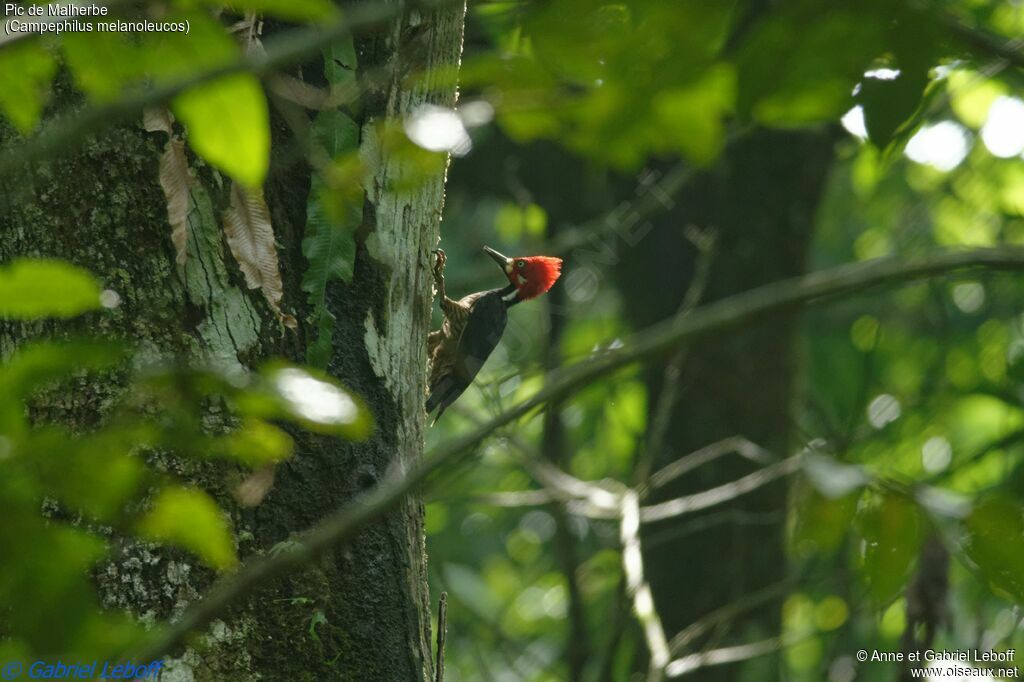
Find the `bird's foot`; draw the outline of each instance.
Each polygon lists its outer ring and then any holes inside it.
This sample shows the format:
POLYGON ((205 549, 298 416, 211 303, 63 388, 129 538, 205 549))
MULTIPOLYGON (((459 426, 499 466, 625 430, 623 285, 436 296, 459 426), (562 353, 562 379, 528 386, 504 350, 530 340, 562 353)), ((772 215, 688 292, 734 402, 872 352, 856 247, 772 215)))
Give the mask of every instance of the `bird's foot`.
POLYGON ((439 286, 443 285, 443 276, 447 258, 444 250, 439 248, 433 251, 435 255, 435 262, 433 268, 433 276, 435 281, 439 286))

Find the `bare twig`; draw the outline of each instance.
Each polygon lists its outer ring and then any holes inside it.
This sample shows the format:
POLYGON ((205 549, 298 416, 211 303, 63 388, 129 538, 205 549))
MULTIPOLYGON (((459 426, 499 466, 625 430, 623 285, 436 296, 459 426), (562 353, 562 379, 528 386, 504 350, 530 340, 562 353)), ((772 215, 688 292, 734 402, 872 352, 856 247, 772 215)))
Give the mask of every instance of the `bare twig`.
POLYGON ((641 519, 645 522, 659 521, 721 504, 753 491, 772 481, 796 471, 801 466, 802 458, 799 454, 764 468, 734 481, 697 493, 673 499, 668 501, 645 507, 641 511, 641 519))
POLYGON ((435 674, 435 682, 444 682, 444 668, 445 664, 444 655, 447 630, 447 592, 442 592, 440 596, 438 611, 438 620, 437 643, 435 674))
POLYGON ((431 473, 447 465, 453 465, 473 451, 476 445, 500 428, 524 416, 549 400, 568 396, 584 386, 623 367, 700 338, 706 338, 761 319, 765 316, 821 298, 858 292, 871 287, 967 269, 1024 270, 1024 248, 992 248, 929 255, 906 261, 887 259, 851 264, 758 288, 697 309, 685 319, 659 325, 631 339, 620 348, 609 351, 559 372, 538 393, 481 425, 438 446, 403 473, 389 477, 363 495, 338 509, 285 551, 248 561, 240 570, 215 585, 204 599, 192 605, 178 620, 159 633, 131 657, 135 660, 155 660, 182 642, 189 632, 202 628, 234 602, 270 580, 300 568, 336 544, 349 540, 363 527, 390 511, 409 493, 419 488, 431 473))
POLYGON ((671 661, 666 668, 667 677, 673 678, 680 677, 705 667, 737 662, 751 659, 766 655, 784 648, 787 644, 786 638, 777 636, 750 643, 711 650, 693 654, 671 661))
POLYGON ((635 491, 629 490, 622 495, 620 530, 623 570, 626 582, 626 592, 632 599, 634 612, 643 629, 650 657, 650 662, 647 680, 651 682, 659 682, 664 678, 665 668, 668 664, 670 657, 667 639, 659 616, 655 608, 652 592, 644 576, 643 561, 639 536, 640 520, 639 497, 635 491))
POLYGON ((656 489, 664 486, 673 480, 693 470, 711 462, 727 454, 735 453, 753 462, 763 465, 771 463, 771 457, 769 453, 758 445, 747 439, 739 436, 734 436, 710 444, 672 462, 650 476, 647 488, 656 489))
POLYGON ((795 582, 791 579, 786 579, 744 595, 736 601, 714 610, 699 620, 691 624, 674 636, 670 642, 670 651, 673 656, 677 655, 692 642, 710 629, 725 622, 730 621, 738 615, 757 607, 786 592, 795 582))

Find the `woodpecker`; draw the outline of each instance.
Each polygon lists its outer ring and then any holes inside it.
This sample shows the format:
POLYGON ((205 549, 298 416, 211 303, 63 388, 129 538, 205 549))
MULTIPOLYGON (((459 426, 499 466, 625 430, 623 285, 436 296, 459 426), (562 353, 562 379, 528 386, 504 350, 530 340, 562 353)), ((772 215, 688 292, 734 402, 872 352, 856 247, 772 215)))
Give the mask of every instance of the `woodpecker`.
POLYGON ((470 294, 457 301, 446 297, 444 278, 446 256, 443 250, 436 249, 433 275, 444 319, 442 327, 428 335, 428 355, 430 360, 429 393, 426 404, 427 414, 437 410, 434 422, 468 387, 501 338, 506 326, 508 308, 547 292, 560 276, 562 259, 544 256, 509 258, 486 245, 483 249, 502 268, 509 281, 508 286, 470 294))

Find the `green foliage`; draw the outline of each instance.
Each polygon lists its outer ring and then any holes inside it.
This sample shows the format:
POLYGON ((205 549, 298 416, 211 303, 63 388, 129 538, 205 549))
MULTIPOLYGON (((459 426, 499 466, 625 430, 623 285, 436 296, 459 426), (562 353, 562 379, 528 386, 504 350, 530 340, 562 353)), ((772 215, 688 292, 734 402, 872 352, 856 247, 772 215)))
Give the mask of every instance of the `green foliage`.
POLYGON ((1019 603, 1024 602, 1024 514, 1019 501, 1005 497, 994 497, 983 501, 975 507, 965 521, 964 528, 966 535, 964 542, 966 554, 995 591, 1019 603))
MULTIPOLYGON (((339 110, 323 110, 316 115, 311 127, 312 139, 321 147, 318 151, 330 159, 329 163, 313 175, 307 208, 307 222, 301 249, 309 265, 303 275, 302 288, 308 294, 313 328, 316 336, 307 349, 306 362, 312 366, 326 369, 332 350, 332 334, 335 317, 328 309, 326 299, 328 285, 331 280, 350 281, 353 273, 355 250, 354 233, 361 220, 363 168, 358 156, 359 127, 351 117, 339 110)), ((324 74, 333 91, 352 86, 355 78, 356 58, 352 38, 348 36, 324 49, 324 74)))
POLYGON ((851 521, 855 513, 859 496, 859 491, 832 498, 822 493, 814 486, 803 480, 794 490, 794 510, 791 516, 790 545, 795 555, 802 558, 806 558, 819 554, 831 554, 839 550, 847 539, 851 521))
POLYGON ((520 206, 513 204, 504 204, 498 210, 495 216, 495 230, 503 241, 514 242, 524 238, 537 238, 543 236, 547 223, 547 216, 542 207, 535 204, 520 206))
POLYGON ((138 522, 138 531, 141 536, 159 542, 177 545, 193 552, 214 569, 226 569, 235 566, 238 561, 234 551, 231 530, 218 506, 206 493, 195 489, 176 487, 166 487, 152 501, 150 510, 138 522))
MULTIPOLYGON (((152 457, 211 457, 253 469, 269 466, 291 456, 292 437, 268 420, 281 420, 345 438, 365 438, 373 423, 360 401, 327 377, 279 363, 269 364, 260 374, 242 375, 173 367, 152 367, 131 378, 132 349, 125 345, 82 339, 23 343, 0 367, 0 545, 0 603, 4 603, 4 650, 26 658, 57 652, 86 658, 114 656, 143 635, 128 616, 100 609, 89 575, 108 559, 108 537, 133 538, 176 546, 195 554, 212 569, 225 570, 238 564, 229 518, 210 494, 193 487, 184 487, 149 465, 152 457), (56 413, 36 412, 36 406, 74 406, 101 385, 119 385, 99 424, 71 430, 56 413), (210 419, 211 403, 227 406, 217 427, 210 419)), ((58 315, 65 317, 99 307, 99 287, 89 273, 58 260, 19 260, 0 272, 0 289, 7 307, 0 309, 0 317, 39 320, 58 315)))
MULTIPOLYGON (((916 7, 876 0, 861 3, 796 0, 784 3, 549 0, 476 3, 462 78, 463 99, 489 101, 506 139, 485 128, 472 131, 477 154, 500 150, 468 194, 447 202, 444 233, 454 248, 493 240, 539 244, 550 233, 561 247, 566 223, 582 224, 633 195, 616 173, 682 161, 710 168, 694 188, 731 170, 717 164, 726 148, 760 126, 819 131, 859 105, 868 141, 841 140, 823 203, 808 195, 800 209, 819 213, 808 268, 890 255, 911 256, 934 246, 1024 244, 1024 165, 1018 153, 993 154, 988 141, 993 103, 1020 94, 1019 70, 995 68, 992 54, 947 34, 945 11, 1009 40, 1024 30, 1020 11, 1009 3, 958 3, 916 7), (914 135, 938 122, 962 133, 965 156, 942 167, 901 156, 914 135), (549 195, 523 188, 548 158, 570 158, 593 183, 582 198, 559 186, 549 195), (557 140, 568 152, 530 143, 557 140)), ((792 423, 766 425, 778 448, 823 439, 831 457, 809 456, 786 509, 792 574, 800 580, 758 608, 798 641, 779 658, 743 664, 742 679, 820 680, 843 672, 843 657, 861 647, 895 650, 914 612, 905 590, 935 532, 969 569, 953 562, 947 597, 953 627, 937 632, 936 647, 959 648, 978 631, 1020 647, 1022 636, 1000 626, 1010 604, 1024 601, 1019 491, 1024 480, 1024 337, 1019 280, 972 274, 814 307, 793 323, 796 353, 734 358, 737 364, 793 360, 792 423)), ((374 426, 361 401, 322 372, 334 353, 327 299, 353 277, 354 240, 373 163, 385 157, 402 171, 388 176, 386 190, 410 191, 445 170, 446 156, 413 146, 398 124, 359 129, 359 102, 333 103, 310 116, 312 182, 302 247, 313 340, 306 355, 314 371, 274 363, 253 374, 226 375, 212 369, 161 367, 138 373, 130 348, 75 339, 21 345, 0 369, 0 597, 5 633, 0 660, 41 652, 114 651, 139 634, 127 619, 101 610, 86 576, 102 568, 111 539, 158 541, 179 547, 219 570, 238 560, 223 499, 180 484, 162 464, 180 458, 264 471, 293 453, 285 423, 343 438, 365 438, 374 426), (95 376, 129 386, 121 396, 97 395, 105 419, 73 428, 59 417, 95 376)), ((438 586, 450 590, 454 612, 450 660, 466 677, 564 679, 570 609, 583 606, 592 654, 587 676, 607 662, 611 679, 626 679, 648 661, 642 630, 628 623, 616 521, 581 517, 574 506, 498 507, 481 495, 538 493, 516 451, 549 445, 547 456, 578 478, 632 483, 646 443, 655 379, 632 368, 574 395, 560 407, 563 443, 542 440, 542 418, 517 421, 510 440, 492 443, 429 504, 427 521, 438 586), (577 593, 567 589, 563 550, 574 555, 577 593)), ((189 19, 191 34, 63 34, 57 46, 34 40, 0 48, 0 110, 22 134, 37 127, 61 55, 74 84, 94 106, 224 67, 259 45, 225 28, 250 11, 287 21, 324 21, 339 16, 329 2, 178 0, 160 8, 164 20, 189 19)), ((270 139, 267 103, 256 78, 239 74, 189 89, 170 103, 200 159, 253 189, 266 178, 270 139)), ((427 437, 441 443, 481 417, 540 390, 546 358, 537 339, 547 319, 541 302, 513 309, 509 335, 458 406, 427 437)), ((25 321, 99 310, 102 285, 62 263, 20 261, 0 268, 0 317, 25 321)), ((569 361, 589 357, 630 333, 618 266, 634 243, 613 239, 602 246, 592 298, 568 289, 560 351, 569 361)), ((733 529, 765 520, 739 505, 643 526, 644 558, 659 609, 659 580, 675 579, 679 566, 658 561, 656 548, 721 521, 722 557, 733 529)), ((355 90, 356 54, 348 37, 323 51, 324 81, 330 99, 355 90)), ((676 654, 773 637, 739 616, 676 654)), ((713 265, 712 298, 738 283, 716 280, 731 254, 765 250, 756 220, 713 265)), ((653 218, 668 237, 678 217, 715 226, 699 200, 653 218)), ((723 459, 686 475, 685 493, 717 485, 732 466, 723 459)), ((326 610, 316 609, 308 623, 309 636, 327 646, 326 610)), ((482 288, 451 258, 453 290, 482 288)), ((403 45, 393 77, 414 88, 403 45)), ((567 281, 587 248, 565 248, 567 281)), ((736 585, 744 586, 759 567, 736 561, 736 585)), ((855 671, 868 682, 891 676, 877 665, 855 671)), ((652 287, 651 302, 672 310, 678 302, 652 287)), ((703 368, 686 367, 684 386, 703 368)), ((752 161, 730 153, 729 164, 752 161)))
POLYGON ((87 272, 70 264, 52 260, 30 260, 18 259, 0 268, 0 317, 18 319, 63 318, 72 317, 100 307, 100 287, 95 278, 87 272))
POLYGON ((205 159, 241 183, 251 188, 261 187, 269 166, 270 135, 267 103, 258 80, 250 74, 235 74, 192 88, 175 98, 173 109, 188 129, 190 146, 205 159))
POLYGON ((857 530, 862 542, 860 554, 861 566, 871 596, 876 605, 885 606, 898 596, 907 581, 916 562, 923 535, 922 521, 919 510, 914 502, 896 494, 882 494, 868 497, 857 512, 857 530))
POLYGON ((56 70, 57 63, 50 51, 45 47, 36 43, 23 43, 5 47, 0 53, 0 79, 5 85, 0 91, 0 109, 15 125, 23 134, 32 130, 38 122, 49 93, 50 82, 56 70))
POLYGON ((336 381, 320 371, 294 367, 278 363, 269 363, 261 372, 260 380, 243 391, 234 392, 233 398, 239 412, 244 415, 268 419, 285 419, 297 423, 310 430, 351 440, 362 440, 369 436, 373 428, 372 417, 359 398, 339 385, 336 381))

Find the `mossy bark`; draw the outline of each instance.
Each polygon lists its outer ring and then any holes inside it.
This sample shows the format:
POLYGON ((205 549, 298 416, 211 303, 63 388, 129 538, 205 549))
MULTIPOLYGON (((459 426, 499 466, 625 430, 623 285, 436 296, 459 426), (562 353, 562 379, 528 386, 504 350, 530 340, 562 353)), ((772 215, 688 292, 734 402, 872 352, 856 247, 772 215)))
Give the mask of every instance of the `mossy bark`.
MULTIPOLYGON (((218 218, 226 204, 226 181, 194 159, 201 187, 193 192, 187 264, 177 267, 158 178, 158 160, 166 136, 143 131, 142 124, 113 127, 88 139, 68 155, 27 167, 0 211, 0 262, 21 256, 58 256, 90 269, 122 298, 114 312, 85 316, 69 324, 3 324, 0 328, 0 353, 7 354, 32 337, 81 332, 126 339, 136 346, 138 362, 178 358, 251 368, 276 355, 301 363, 310 325, 300 282, 305 265, 301 250, 310 180, 309 169, 283 150, 294 147, 291 130, 275 117, 272 168, 265 191, 279 245, 285 308, 299 319, 298 331, 285 330, 257 290, 249 290, 224 241, 218 218)), ((402 59, 414 69, 431 69, 415 86, 398 77, 375 88, 364 109, 362 153, 380 168, 367 190, 353 280, 331 284, 327 303, 337 318, 330 372, 362 396, 375 416, 377 430, 367 442, 356 444, 296 432, 296 457, 278 467, 275 485, 261 505, 249 510, 236 507, 228 492, 242 474, 236 468, 165 459, 157 462, 212 492, 232 515, 241 557, 263 552, 310 526, 392 471, 422 456, 426 336, 430 319, 429 250, 436 244, 445 177, 439 175, 409 191, 398 192, 387 179, 403 172, 399 164, 381 153, 372 133, 374 121, 401 117, 421 103, 454 104, 455 84, 429 77, 438 67, 458 67, 464 7, 450 7, 427 14, 404 13, 383 31, 359 38, 361 69, 402 59)), ((228 613, 187 649, 174 652, 164 680, 426 680, 431 678, 430 613, 420 499, 413 499, 304 571, 274 583, 228 613)), ((96 576, 104 603, 150 621, 172 618, 205 591, 214 577, 186 554, 123 542, 96 576)), ((103 418, 104 408, 124 390, 123 382, 95 382, 45 410, 48 417, 84 426, 103 418)), ((74 105, 77 97, 63 81, 54 92, 54 107, 74 105)), ((9 129, 0 127, 0 148, 18 143, 9 129)))

